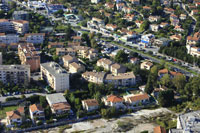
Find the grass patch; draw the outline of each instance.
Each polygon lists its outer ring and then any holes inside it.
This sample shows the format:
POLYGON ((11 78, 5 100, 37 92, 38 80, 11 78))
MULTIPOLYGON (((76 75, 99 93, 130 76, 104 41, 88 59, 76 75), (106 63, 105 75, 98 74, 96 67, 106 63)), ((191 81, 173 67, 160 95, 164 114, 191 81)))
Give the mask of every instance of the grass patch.
POLYGON ((144 30, 142 28, 138 28, 133 30, 138 33, 142 33, 144 30))
POLYGON ((59 129, 59 133, 63 133, 64 131, 65 130, 73 127, 70 125, 63 125, 65 126, 60 126, 59 129))
POLYGON ((4 107, 1 109, 0 110, 0 119, 2 119, 6 117, 6 112, 15 110, 19 107, 17 106, 10 106, 8 107, 4 107))
POLYGON ((133 124, 129 122, 119 121, 118 120, 117 125, 118 125, 117 132, 126 132, 132 129, 134 126, 133 124))

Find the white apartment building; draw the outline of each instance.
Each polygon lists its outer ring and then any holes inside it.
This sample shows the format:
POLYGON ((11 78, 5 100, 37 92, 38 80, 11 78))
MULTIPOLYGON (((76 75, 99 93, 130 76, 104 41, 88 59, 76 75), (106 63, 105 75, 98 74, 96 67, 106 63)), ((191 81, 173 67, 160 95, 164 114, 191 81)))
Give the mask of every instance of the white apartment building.
POLYGON ((108 74, 106 75, 105 82, 109 84, 113 84, 115 87, 120 86, 131 86, 136 84, 136 78, 133 72, 129 72, 125 73, 119 73, 118 75, 108 74))
POLYGON ((16 32, 20 34, 23 34, 28 32, 29 30, 29 22, 24 20, 12 20, 4 19, 0 19, 0 33, 11 32, 16 32))
POLYGON ((30 81, 30 66, 28 65, 0 65, 0 81, 1 81, 5 84, 9 83, 16 84, 21 84, 28 85, 28 84, 30 81))
POLYGON ((0 43, 9 44, 14 43, 18 43, 20 39, 18 35, 10 34, 6 35, 5 33, 0 33, 0 43))
POLYGON ((57 92, 62 92, 70 88, 69 79, 69 75, 66 70, 65 70, 58 64, 54 62, 47 62, 49 63, 44 63, 40 65, 40 67, 42 75, 41 74, 42 78, 42 79, 46 80, 46 81, 49 85, 50 86, 57 92))
POLYGON ((42 44, 45 38, 45 33, 27 33, 29 34, 25 34, 25 38, 27 43, 40 44, 42 44))
POLYGON ((192 55, 193 56, 200 57, 200 48, 198 47, 193 46, 189 45, 186 45, 187 50, 188 54, 192 55))
POLYGON ((96 83, 96 84, 100 84, 104 83, 104 79, 106 74, 105 72, 87 72, 89 71, 86 72, 82 74, 82 78, 89 82, 96 83))

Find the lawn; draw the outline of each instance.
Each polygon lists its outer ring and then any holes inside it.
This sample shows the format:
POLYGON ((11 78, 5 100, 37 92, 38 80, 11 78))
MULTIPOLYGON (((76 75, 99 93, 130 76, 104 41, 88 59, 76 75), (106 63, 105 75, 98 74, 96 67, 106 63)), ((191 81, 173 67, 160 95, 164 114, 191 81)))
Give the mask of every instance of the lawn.
POLYGON ((6 112, 14 110, 18 108, 18 106, 10 106, 8 107, 4 107, 1 109, 0 110, 0 119, 2 119, 6 117, 6 112))

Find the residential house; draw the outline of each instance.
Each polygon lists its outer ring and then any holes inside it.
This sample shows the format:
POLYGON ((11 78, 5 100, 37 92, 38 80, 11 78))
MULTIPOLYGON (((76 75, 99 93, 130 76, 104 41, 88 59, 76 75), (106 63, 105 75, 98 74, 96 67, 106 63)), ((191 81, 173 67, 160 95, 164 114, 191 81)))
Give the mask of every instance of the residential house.
POLYGON ((105 7, 109 9, 114 9, 114 4, 110 3, 105 3, 105 7))
POLYGON ((160 18, 160 16, 149 16, 148 20, 152 23, 153 22, 158 22, 158 21, 160 18))
POLYGON ((76 50, 73 48, 70 47, 66 48, 56 48, 56 55, 61 56, 65 56, 63 55, 69 54, 71 56, 75 56, 76 54, 76 50))
POLYGON ((50 42, 48 46, 49 50, 51 48, 63 48, 64 47, 64 43, 62 42, 50 42))
POLYGON ((175 26, 179 25, 179 20, 178 19, 174 19, 172 20, 171 21, 171 25, 175 26))
POLYGON ((117 29, 117 25, 113 24, 108 24, 106 25, 106 29, 107 29, 111 31, 115 31, 117 29))
POLYGON ((99 104, 97 100, 95 99, 89 99, 85 100, 82 100, 82 104, 83 108, 84 109, 88 111, 93 111, 98 109, 99 108, 99 104))
POLYGON ((184 75, 182 73, 178 72, 170 71, 167 69, 162 69, 158 71, 158 75, 160 80, 165 74, 169 74, 170 76, 170 78, 174 78, 176 76, 184 75))
POLYGON ((102 67, 106 70, 110 70, 111 68, 112 63, 113 65, 113 61, 110 60, 105 58, 100 59, 98 60, 96 65, 100 67, 102 67))
POLYGON ((150 11, 151 9, 151 7, 147 6, 143 6, 143 10, 150 11))
POLYGON ((68 55, 66 55, 62 57, 63 64, 65 68, 69 68, 69 64, 73 62, 78 62, 78 59, 74 56, 68 55))
POLYGON ((138 64, 140 61, 140 59, 136 57, 134 57, 130 59, 129 62, 133 64, 138 64))
POLYGON ((82 74, 82 78, 87 81, 90 82, 98 84, 103 84, 104 82, 105 77, 106 73, 104 72, 89 72, 87 71, 82 74))
POLYGON ((146 47, 151 46, 153 44, 155 37, 153 34, 144 34, 146 35, 142 35, 141 38, 141 42, 140 43, 144 45, 146 47))
POLYGON ((72 36, 72 39, 74 43, 82 43, 82 37, 80 36, 72 36))
POLYGON ((109 95, 107 96, 102 98, 102 103, 103 101, 105 105, 108 106, 114 107, 118 109, 121 108, 125 107, 124 106, 123 101, 124 103, 124 99, 121 97, 114 95, 109 95))
POLYGON ((197 15, 199 12, 199 10, 192 10, 191 13, 191 15, 197 15))
POLYGON ((133 72, 129 72, 125 73, 119 73, 118 75, 108 74, 106 75, 105 79, 105 83, 112 84, 116 87, 121 86, 132 86, 136 84, 136 78, 133 72))
POLYGON ((150 27, 149 27, 151 31, 158 32, 159 28, 159 25, 155 24, 150 24, 150 27))
POLYGON ((171 14, 170 17, 170 21, 173 20, 178 20, 178 16, 174 14, 171 14))
POLYGON ((140 27, 143 23, 143 21, 136 20, 135 23, 138 28, 140 28, 140 27))
POLYGON ((92 20, 87 22, 87 27, 90 28, 100 30, 100 28, 105 26, 104 20, 97 18, 92 18, 92 20))
POLYGON ((169 26, 169 24, 164 22, 163 21, 160 25, 161 28, 165 28, 165 27, 169 26))
POLYGON ((122 11, 123 8, 126 7, 124 3, 118 3, 117 2, 116 7, 118 11, 122 11))
POLYGON ((46 99, 51 108, 52 113, 58 115, 64 114, 67 113, 72 113, 71 108, 71 107, 65 98, 61 93, 57 93, 53 94, 48 94, 46 97, 46 99))
POLYGON ((37 120, 44 120, 45 118, 44 110, 41 105, 35 104, 29 106, 29 110, 30 116, 33 122, 35 122, 37 120))
POLYGON ((187 16, 186 14, 182 14, 178 17, 182 20, 184 20, 188 17, 187 16))
POLYGON ((91 3, 98 4, 100 1, 101 0, 91 0, 91 3))
POLYGON ((200 41, 200 32, 196 32, 193 36, 189 36, 188 35, 186 44, 189 45, 195 45, 199 43, 200 41))
POLYGON ((143 105, 149 103, 149 98, 150 98, 148 94, 144 93, 146 94, 131 94, 124 96, 123 97, 126 103, 127 103, 132 107, 141 106, 139 104, 143 105))
POLYGON ((17 110, 12 111, 6 112, 6 125, 7 127, 11 127, 15 126, 15 122, 17 125, 21 125, 22 123, 22 117, 19 111, 17 110))
POLYGON ((115 63, 116 64, 112 64, 110 68, 112 69, 110 69, 112 73, 112 74, 117 75, 120 73, 125 73, 126 71, 126 67, 122 66, 121 64, 115 63))
POLYGON ((180 32, 184 32, 184 29, 182 28, 180 27, 182 26, 176 25, 174 29, 175 30, 180 32))
POLYGON ((135 20, 136 16, 133 14, 126 14, 125 18, 127 21, 131 21, 135 20))
POLYGON ((181 35, 177 34, 170 36, 170 38, 171 40, 180 41, 182 37, 181 35))
POLYGON ((76 62, 72 62, 74 63, 70 63, 69 66, 69 73, 73 73, 71 74, 76 73, 84 72, 85 71, 85 67, 82 65, 76 62))
POLYGON ((159 38, 154 40, 154 45, 159 46, 159 47, 162 46, 167 46, 171 40, 170 40, 166 38, 159 38))
POLYGON ((188 45, 186 46, 187 50, 188 54, 189 54, 196 57, 200 57, 200 47, 190 46, 192 45, 188 45))
POLYGON ((145 61, 140 64, 140 68, 143 69, 150 70, 153 65, 153 63, 147 60, 148 61, 145 61))
POLYGON ((140 0, 129 0, 132 4, 137 5, 139 5, 140 4, 140 0))
POLYGON ((168 7, 164 8, 164 12, 167 14, 172 14, 176 11, 174 9, 170 8, 166 8, 168 7))

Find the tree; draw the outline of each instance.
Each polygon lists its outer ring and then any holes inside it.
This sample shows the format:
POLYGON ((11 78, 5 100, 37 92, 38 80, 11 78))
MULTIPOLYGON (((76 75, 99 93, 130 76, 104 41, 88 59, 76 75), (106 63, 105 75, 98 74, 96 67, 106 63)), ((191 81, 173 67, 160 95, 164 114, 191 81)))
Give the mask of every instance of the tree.
POLYGON ((118 51, 117 55, 115 57, 115 61, 119 63, 126 63, 128 60, 128 54, 126 54, 123 50, 119 50, 121 51, 118 51))
POLYGON ((161 79, 160 83, 165 86, 169 87, 171 85, 171 81, 170 76, 169 74, 165 74, 161 79))
POLYGON ((163 91, 159 92, 158 99, 159 104, 163 107, 168 107, 172 105, 173 105, 174 99, 174 94, 173 90, 166 90, 168 91, 163 91))
POLYGON ((141 28, 143 30, 148 30, 149 26, 149 22, 146 20, 142 23, 141 28))
POLYGON ((46 97, 45 96, 41 96, 39 98, 40 104, 44 109, 47 105, 46 97))
POLYGON ((151 94, 153 92, 154 88, 150 79, 149 78, 145 87, 145 91, 147 94, 151 94))
POLYGON ((178 75, 174 77, 172 81, 177 90, 184 89, 186 82, 186 77, 183 75, 178 75))

